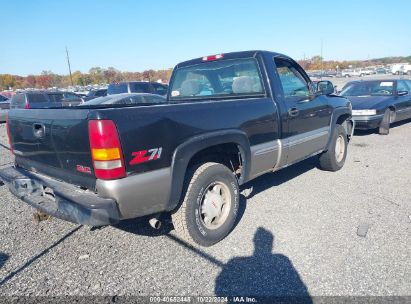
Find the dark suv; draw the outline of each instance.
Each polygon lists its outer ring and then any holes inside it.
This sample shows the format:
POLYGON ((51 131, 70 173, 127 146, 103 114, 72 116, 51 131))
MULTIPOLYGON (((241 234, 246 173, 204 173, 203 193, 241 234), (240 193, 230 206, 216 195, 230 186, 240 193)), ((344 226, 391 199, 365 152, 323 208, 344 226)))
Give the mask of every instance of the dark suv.
POLYGON ((74 93, 70 92, 59 92, 37 91, 29 91, 27 92, 19 93, 12 97, 10 108, 42 108, 57 107, 74 106, 79 104, 83 102, 82 98, 78 95, 74 93))
POLYGON ((124 93, 149 93, 163 96, 167 95, 168 87, 167 85, 162 84, 155 82, 146 82, 132 81, 130 82, 122 82, 110 84, 107 90, 107 95, 117 94, 124 93))

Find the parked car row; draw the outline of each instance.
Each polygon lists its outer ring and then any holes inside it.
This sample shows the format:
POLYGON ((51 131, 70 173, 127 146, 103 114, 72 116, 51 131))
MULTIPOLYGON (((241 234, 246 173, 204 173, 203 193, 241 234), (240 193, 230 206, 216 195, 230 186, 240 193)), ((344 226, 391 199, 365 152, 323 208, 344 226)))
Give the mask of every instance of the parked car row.
POLYGON ((76 106, 90 101, 96 98, 110 95, 126 93, 138 93, 151 94, 160 96, 164 96, 167 94, 168 86, 153 82, 141 82, 133 81, 131 82, 123 82, 110 84, 108 89, 100 89, 92 90, 85 96, 71 92, 47 91, 41 91, 37 90, 29 91, 25 91, 15 94, 11 100, 11 108, 23 108, 27 109, 32 108, 68 107, 76 106))
POLYGON ((312 78, 335 77, 362 77, 367 75, 380 74, 407 74, 411 75, 411 65, 405 64, 398 65, 393 65, 391 68, 387 67, 378 67, 358 68, 354 68, 339 70, 310 71, 306 73, 312 78))

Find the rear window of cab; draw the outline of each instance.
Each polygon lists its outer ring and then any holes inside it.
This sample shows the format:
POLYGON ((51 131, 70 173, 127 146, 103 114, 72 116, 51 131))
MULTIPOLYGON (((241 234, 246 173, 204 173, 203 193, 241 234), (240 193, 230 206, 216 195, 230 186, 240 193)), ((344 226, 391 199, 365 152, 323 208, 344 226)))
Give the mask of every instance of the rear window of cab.
POLYGON ((260 71, 257 62, 255 58, 243 58, 239 59, 217 60, 180 68, 176 70, 173 81, 170 88, 170 100, 175 101, 180 101, 196 99, 201 100, 201 99, 238 98, 246 98, 260 96, 265 94, 260 71))

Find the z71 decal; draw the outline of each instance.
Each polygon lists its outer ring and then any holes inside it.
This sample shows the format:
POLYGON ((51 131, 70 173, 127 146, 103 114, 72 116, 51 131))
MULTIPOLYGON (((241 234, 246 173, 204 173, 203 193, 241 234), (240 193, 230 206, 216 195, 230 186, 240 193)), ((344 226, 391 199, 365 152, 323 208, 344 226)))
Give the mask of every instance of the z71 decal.
POLYGON ((134 165, 144 163, 150 161, 159 159, 161 156, 162 151, 162 147, 158 148, 154 148, 149 150, 145 150, 134 152, 132 152, 132 156, 135 157, 130 161, 129 165, 134 165))

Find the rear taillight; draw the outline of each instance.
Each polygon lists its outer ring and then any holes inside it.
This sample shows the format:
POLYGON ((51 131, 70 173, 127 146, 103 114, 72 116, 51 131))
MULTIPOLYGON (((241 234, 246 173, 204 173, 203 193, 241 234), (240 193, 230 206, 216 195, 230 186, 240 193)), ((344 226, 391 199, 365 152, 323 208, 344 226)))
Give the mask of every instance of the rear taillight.
POLYGON ((24 107, 24 109, 30 109, 30 104, 28 103, 26 103, 24 107))
POLYGON ((6 128, 7 132, 8 140, 9 145, 11 154, 14 154, 12 143, 11 137, 10 134, 10 130, 8 118, 8 113, 6 116, 6 128))
POLYGON ((113 121, 109 120, 89 120, 89 136, 92 159, 96 178, 107 180, 122 178, 126 176, 124 162, 120 143, 117 130, 113 121))

